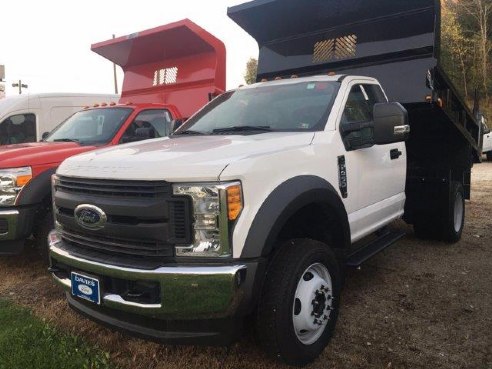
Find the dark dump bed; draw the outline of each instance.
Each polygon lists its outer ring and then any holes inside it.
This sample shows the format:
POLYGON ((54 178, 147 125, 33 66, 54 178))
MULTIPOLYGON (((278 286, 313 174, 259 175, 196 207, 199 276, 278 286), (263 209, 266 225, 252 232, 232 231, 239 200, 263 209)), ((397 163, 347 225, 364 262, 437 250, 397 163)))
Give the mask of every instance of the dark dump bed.
POLYGON ((255 0, 229 9, 228 14, 232 19, 257 40, 260 50, 257 80, 279 77, 289 77, 294 74, 302 76, 332 72, 375 77, 380 81, 391 100, 403 103, 410 112, 412 130, 423 131, 417 125, 445 124, 449 135, 458 135, 458 142, 466 142, 477 159, 481 145, 480 128, 471 112, 440 66, 440 30, 441 10, 439 0, 255 0))

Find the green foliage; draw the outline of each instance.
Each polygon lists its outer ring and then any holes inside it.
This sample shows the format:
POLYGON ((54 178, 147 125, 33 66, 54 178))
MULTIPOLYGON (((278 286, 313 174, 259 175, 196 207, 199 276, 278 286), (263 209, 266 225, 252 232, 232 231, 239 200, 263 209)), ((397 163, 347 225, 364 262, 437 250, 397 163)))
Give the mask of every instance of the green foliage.
POLYGON ((258 63, 257 59, 253 58, 250 58, 247 63, 244 77, 245 81, 248 85, 256 82, 257 72, 258 63))
POLYGON ((478 91, 481 97, 481 109, 490 119, 492 115, 492 3, 488 0, 442 0, 441 61, 444 69, 468 102, 473 101, 474 91, 478 91))
POLYGON ((100 351, 85 343, 80 338, 61 334, 35 317, 27 310, 18 308, 7 302, 0 300, 0 369, 51 369, 55 368, 72 369, 104 369, 113 367, 110 363, 110 353, 100 351))

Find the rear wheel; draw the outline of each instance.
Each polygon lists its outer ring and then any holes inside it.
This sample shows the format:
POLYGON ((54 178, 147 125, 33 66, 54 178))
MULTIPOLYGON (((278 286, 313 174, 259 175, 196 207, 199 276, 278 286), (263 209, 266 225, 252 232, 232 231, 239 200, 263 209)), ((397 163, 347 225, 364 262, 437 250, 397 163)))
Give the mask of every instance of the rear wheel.
POLYGON ((490 151, 486 153, 486 156, 488 161, 492 161, 492 151, 490 151))
POLYGON ((340 269, 335 255, 329 246, 317 241, 302 239, 290 240, 280 247, 268 269, 258 309, 256 324, 256 335, 260 344, 269 354, 290 365, 304 365, 316 359, 327 345, 333 333, 338 316, 341 281, 340 269))
POLYGON ((451 183, 450 190, 450 195, 447 216, 443 219, 444 223, 442 235, 442 240, 447 242, 454 243, 460 240, 464 226, 465 212, 465 207, 464 190, 461 183, 455 181, 451 183))
POLYGON ((446 202, 442 204, 437 216, 433 219, 421 218, 414 222, 414 230, 417 237, 427 239, 435 239, 451 243, 454 243, 460 240, 464 226, 465 214, 465 202, 463 185, 457 181, 451 181, 449 188, 449 195, 446 202))

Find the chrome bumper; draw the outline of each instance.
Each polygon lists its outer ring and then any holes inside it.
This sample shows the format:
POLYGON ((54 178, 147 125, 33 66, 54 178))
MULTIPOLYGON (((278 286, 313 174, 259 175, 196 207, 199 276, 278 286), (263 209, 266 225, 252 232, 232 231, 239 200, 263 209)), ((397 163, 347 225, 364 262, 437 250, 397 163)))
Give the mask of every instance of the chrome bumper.
POLYGON ((17 227, 19 215, 19 211, 15 210, 5 210, 0 212, 0 220, 5 224, 6 222, 6 231, 0 229, 0 241, 8 241, 15 240, 17 236, 17 227))
MULTIPOLYGON (((114 266, 86 260, 72 255, 55 244, 50 244, 50 254, 52 261, 68 266, 71 270, 92 274, 96 276, 114 278, 132 281, 149 281, 158 282, 160 286, 160 302, 156 304, 143 304, 124 300, 122 296, 106 292, 101 289, 101 305, 108 308, 141 315, 156 317, 163 319, 182 319, 221 318, 233 316, 244 297, 243 285, 246 278, 247 267, 243 265, 211 266, 176 266, 162 267, 152 270, 143 270, 114 266)), ((54 272, 52 274, 56 282, 69 293, 71 292, 71 281, 67 278, 61 278, 54 272)))

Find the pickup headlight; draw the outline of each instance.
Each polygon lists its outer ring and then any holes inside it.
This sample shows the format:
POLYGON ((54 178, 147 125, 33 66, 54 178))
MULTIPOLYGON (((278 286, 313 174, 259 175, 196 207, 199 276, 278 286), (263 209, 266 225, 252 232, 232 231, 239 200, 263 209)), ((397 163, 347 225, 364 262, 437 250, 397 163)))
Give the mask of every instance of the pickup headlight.
POLYGON ((0 207, 13 206, 15 203, 19 193, 24 186, 32 179, 32 171, 30 167, 21 167, 23 168, 0 169, 0 207))
POLYGON ((179 256, 225 257, 233 255, 230 242, 230 229, 239 216, 243 206, 242 191, 240 182, 231 182, 233 183, 215 184, 180 184, 174 185, 173 190, 174 195, 184 195, 192 197, 194 220, 193 224, 194 238, 193 245, 176 247, 176 255, 179 256))

